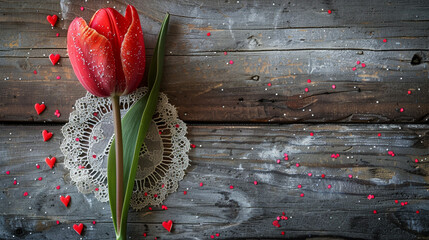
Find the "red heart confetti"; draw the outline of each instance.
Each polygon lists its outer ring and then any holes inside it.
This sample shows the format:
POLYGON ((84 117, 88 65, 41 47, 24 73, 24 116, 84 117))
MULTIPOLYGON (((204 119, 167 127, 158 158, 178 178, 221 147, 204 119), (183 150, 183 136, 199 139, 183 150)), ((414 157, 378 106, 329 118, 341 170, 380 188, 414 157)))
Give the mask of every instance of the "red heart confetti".
POLYGON ((71 199, 71 198, 68 194, 66 197, 60 196, 60 199, 63 204, 64 204, 67 208, 69 203, 71 199))
POLYGON ((387 41, 387 39, 383 39, 383 42, 386 43, 387 41))
POLYGON ((321 176, 322 178, 326 178, 324 177, 327 175, 323 174, 321 176))
POLYGON ((55 115, 59 118, 61 115, 61 114, 58 109, 57 109, 54 114, 55 115))
POLYGON ((84 226, 81 222, 79 225, 75 224, 74 223, 73 228, 80 236, 82 232, 82 231, 84 227, 84 226))
POLYGON ((39 115, 44 111, 46 107, 45 104, 42 104, 36 103, 35 106, 34 106, 37 113, 39 115))
POLYGON ((47 17, 47 21, 52 25, 50 26, 54 27, 58 19, 58 16, 56 15, 48 15, 47 17))
POLYGON ((49 57, 49 58, 53 65, 54 65, 59 61, 60 57, 60 56, 59 54, 55 54, 54 56, 54 54, 50 54, 49 57))
POLYGON ((210 238, 214 239, 215 236, 213 235, 211 235, 210 238))
POLYGON ((278 221, 279 220, 274 220, 272 224, 276 227, 278 228, 281 227, 278 221))
POLYGON ((301 192, 300 197, 304 197, 304 193, 302 193, 301 192))
POLYGON ((49 140, 53 135, 52 132, 48 132, 47 130, 43 130, 42 132, 43 138, 45 142, 49 140))
POLYGON ((163 204, 161 208, 164 210, 168 210, 168 207, 164 205, 163 204))
POLYGON ((348 176, 350 179, 353 178, 353 177, 350 173, 348 176))
POLYGON ((172 220, 168 220, 166 223, 165 220, 162 224, 162 225, 168 232, 172 232, 171 231, 173 224, 172 220))
POLYGON ((54 166, 56 162, 56 158, 54 157, 50 158, 46 157, 48 158, 45 158, 45 161, 50 168, 52 169, 54 166))

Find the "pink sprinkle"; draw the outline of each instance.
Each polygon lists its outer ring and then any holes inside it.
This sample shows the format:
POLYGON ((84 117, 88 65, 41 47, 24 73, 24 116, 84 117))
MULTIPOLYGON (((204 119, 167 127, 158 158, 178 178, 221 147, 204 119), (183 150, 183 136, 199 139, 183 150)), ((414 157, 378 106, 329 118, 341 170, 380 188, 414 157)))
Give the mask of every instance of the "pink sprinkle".
POLYGON ((332 85, 332 88, 335 89, 336 87, 336 85, 332 85))
POLYGON ((199 186, 202 187, 203 186, 203 182, 200 182, 199 186))
POLYGON ((227 54, 226 50, 223 54, 226 56, 227 54))
POLYGON ((81 139, 77 138, 76 137, 75 141, 79 141, 81 139))
POLYGON ((218 233, 215 234, 217 238, 218 237, 221 235, 218 233))
POLYGON ((58 75, 56 78, 58 80, 62 79, 60 78, 62 77, 58 75))
POLYGON ((284 157, 285 162, 286 161, 290 160, 289 159, 288 156, 284 157))
POLYGON ((96 223, 96 221, 93 221, 92 224, 95 225, 96 223))
POLYGON ((40 165, 38 164, 36 164, 36 168, 39 169, 40 169, 40 165))
POLYGON ((259 183, 256 181, 254 181, 254 185, 257 185, 259 183))
POLYGON ((211 33, 209 32, 208 31, 207 36, 211 36, 211 33))
POLYGON ((409 89, 407 93, 409 95, 411 95, 412 93, 409 89))
POLYGON ((386 43, 387 41, 387 39, 383 39, 383 42, 386 43))
POLYGON ((322 178, 326 178, 324 177, 327 175, 323 174, 321 176, 322 178))
POLYGON ((57 220, 56 223, 58 226, 60 223, 60 221, 57 220))
POLYGON ((314 136, 314 133, 312 132, 310 132, 310 136, 314 136))
POLYGON ((298 163, 295 164, 297 168, 298 167, 301 165, 298 163))
POLYGON ((234 186, 231 185, 229 188, 232 189, 234 189, 234 186))
POLYGON ((353 66, 352 71, 356 71, 356 67, 354 67, 353 66))
POLYGON ((61 188, 59 184, 57 187, 56 185, 56 189, 59 190, 61 188))
POLYGON ((304 90, 305 92, 309 92, 309 88, 305 88, 304 90))
POLYGON ((357 61, 356 64, 358 65, 362 62, 359 61, 357 61))
POLYGON ((327 188, 330 189, 333 187, 330 185, 328 185, 327 188))
POLYGON ((332 10, 328 10, 328 14, 331 14, 332 12, 332 10))
POLYGON ((280 159, 277 159, 276 163, 277 162, 279 165, 280 163, 280 159))
POLYGON ((84 12, 84 7, 83 6, 80 8, 82 12, 83 10, 84 12))
POLYGON ((280 220, 281 219, 280 216, 276 216, 278 217, 275 219, 280 220))
POLYGON ((187 195, 187 191, 184 191, 183 194, 186 195, 187 195))
POLYGON ((13 182, 13 185, 17 185, 17 181, 15 179, 13 182))
POLYGON ((288 154, 286 153, 283 154, 285 155, 283 156, 288 157, 288 154))
POLYGON ((59 37, 59 33, 56 33, 56 37, 59 37))
POLYGON ((33 73, 36 74, 37 74, 37 70, 34 70, 33 73))
POLYGON ((312 175, 312 173, 308 173, 308 176, 311 177, 312 175))
POLYGON ((304 197, 304 193, 302 193, 301 192, 300 197, 304 197))
POLYGON ((301 188, 302 188, 302 185, 299 185, 296 187, 301 188))
POLYGON ((38 180, 41 181, 44 179, 41 177, 39 177, 38 180))
POLYGON ((404 206, 405 205, 404 202, 399 203, 402 205, 400 206, 404 206))
POLYGON ((23 196, 27 196, 28 194, 28 192, 24 192, 23 196))
POLYGON ((234 64, 234 62, 235 61, 231 60, 230 59, 229 64, 233 65, 231 64, 234 64))
POLYGON ((377 211, 375 210, 372 211, 374 212, 372 213, 377 214, 377 211))
POLYGON ((365 62, 364 64, 363 62, 361 66, 363 67, 361 68, 363 68, 367 67, 366 66, 365 62))
POLYGON ((307 83, 311 83, 311 79, 307 79, 307 83))
POLYGON ((209 236, 213 239, 214 239, 214 235, 209 236))
POLYGON ((6 174, 9 175, 10 173, 10 171, 6 171, 6 174))
POLYGON ((399 201, 397 200, 396 200, 394 201, 396 205, 399 201))
POLYGON ((272 86, 272 84, 270 83, 266 84, 269 86, 272 86))
POLYGON ((418 163, 418 159, 413 160, 416 162, 414 163, 418 163))
POLYGON ((404 112, 404 108, 400 108, 400 112, 404 112))
POLYGON ((347 176, 351 179, 353 176, 350 174, 347 176))

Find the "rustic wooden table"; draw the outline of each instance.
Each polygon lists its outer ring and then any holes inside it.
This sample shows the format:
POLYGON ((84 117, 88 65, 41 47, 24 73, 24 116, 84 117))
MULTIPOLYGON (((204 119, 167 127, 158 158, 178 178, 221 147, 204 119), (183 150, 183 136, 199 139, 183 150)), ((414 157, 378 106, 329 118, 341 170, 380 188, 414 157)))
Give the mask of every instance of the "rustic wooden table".
POLYGON ((98 202, 92 194, 82 195, 71 182, 59 147, 63 138, 60 129, 66 122, 76 100, 85 94, 71 68, 66 49, 67 27, 76 16, 83 16, 87 21, 98 8, 112 7, 123 12, 128 3, 138 8, 143 28, 149 62, 164 13, 171 12, 162 90, 177 108, 181 119, 188 124, 188 139, 197 146, 189 152, 191 163, 177 192, 168 196, 164 203, 169 209, 164 211, 158 206, 138 212, 132 212, 129 217, 129 236, 133 239, 349 239, 429 239, 429 72, 429 1, 380 0, 340 1, 311 0, 271 1, 240 1, 94 0, 6 0, 0 2, 0 183, 4 190, 0 194, 0 239, 114 239, 114 233, 108 204, 98 202), (47 156, 56 156, 58 160, 53 171, 43 162, 47 156), (45 102, 47 108, 43 114, 36 115, 33 104, 45 102), (72 195, 70 206, 66 209, 59 200, 59 195, 72 195), (41 133, 45 128, 55 135, 49 142, 42 142, 41 133), (59 63, 53 67, 47 56, 52 53, 62 55, 59 63), (53 13, 60 17, 53 29, 45 18, 53 13), (160 223, 169 219, 174 221, 172 233, 167 232, 160 223), (77 235, 71 226, 82 222, 85 226, 82 236, 77 235), (288 220, 279 220, 279 228, 272 223, 284 213, 288 220), (289 162, 282 159, 283 153, 289 154, 289 162), (57 109, 62 113, 58 119, 54 114, 57 109))

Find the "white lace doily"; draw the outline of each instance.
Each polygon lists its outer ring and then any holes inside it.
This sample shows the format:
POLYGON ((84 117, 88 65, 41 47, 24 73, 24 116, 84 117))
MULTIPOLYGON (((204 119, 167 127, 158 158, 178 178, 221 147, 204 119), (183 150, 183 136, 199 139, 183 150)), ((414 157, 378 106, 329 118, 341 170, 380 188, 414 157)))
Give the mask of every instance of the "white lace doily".
MULTIPOLYGON (((189 164, 188 152, 190 148, 190 141, 186 138, 187 128, 184 122, 178 118, 175 107, 169 103, 166 94, 160 93, 158 105, 140 153, 140 157, 136 175, 133 195, 130 202, 131 207, 137 210, 141 209, 148 205, 160 205, 168 194, 177 190, 179 181, 183 179, 185 170, 189 164)), ((65 167, 70 170, 70 176, 73 184, 75 184, 80 192, 85 194, 93 192, 98 200, 104 202, 108 201, 107 174, 107 157, 114 134, 111 102, 109 98, 98 98, 88 92, 85 97, 78 99, 75 105, 75 110, 70 114, 69 121, 62 129, 64 139, 61 145, 61 150, 65 157, 64 159, 65 167)), ((129 95, 120 98, 121 116, 123 117, 133 104, 147 93, 147 88, 142 88, 129 95)))

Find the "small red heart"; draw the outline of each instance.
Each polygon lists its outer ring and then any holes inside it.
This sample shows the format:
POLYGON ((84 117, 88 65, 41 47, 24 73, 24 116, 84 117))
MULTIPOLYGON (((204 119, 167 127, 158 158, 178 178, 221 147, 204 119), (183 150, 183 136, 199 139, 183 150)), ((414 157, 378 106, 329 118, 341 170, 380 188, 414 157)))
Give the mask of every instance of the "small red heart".
POLYGON ((63 204, 64 204, 67 208, 69 203, 71 199, 71 198, 68 194, 66 197, 60 196, 60 199, 63 204))
POLYGON ((162 224, 163 227, 169 232, 171 231, 173 224, 172 220, 170 220, 167 222, 164 221, 162 224))
POLYGON ((53 16, 48 15, 47 18, 48 22, 50 23, 52 27, 55 26, 55 25, 57 21, 58 17, 57 15, 53 15, 53 16))
POLYGON ((44 111, 46 107, 45 104, 41 104, 37 103, 35 105, 35 109, 38 115, 44 111))
POLYGON ((55 164, 56 160, 56 158, 54 157, 50 158, 45 158, 45 161, 50 168, 52 169, 55 164))
POLYGON ((80 236, 82 232, 82 231, 84 227, 84 226, 81 222, 79 225, 75 224, 74 223, 73 228, 80 236))
POLYGON ((55 54, 54 56, 54 54, 50 54, 49 57, 49 58, 53 65, 54 65, 59 61, 60 57, 60 56, 59 54, 55 54))
POLYGON ((48 132, 47 130, 43 130, 43 133, 42 131, 43 138, 45 142, 49 140, 53 135, 52 132, 48 132))

